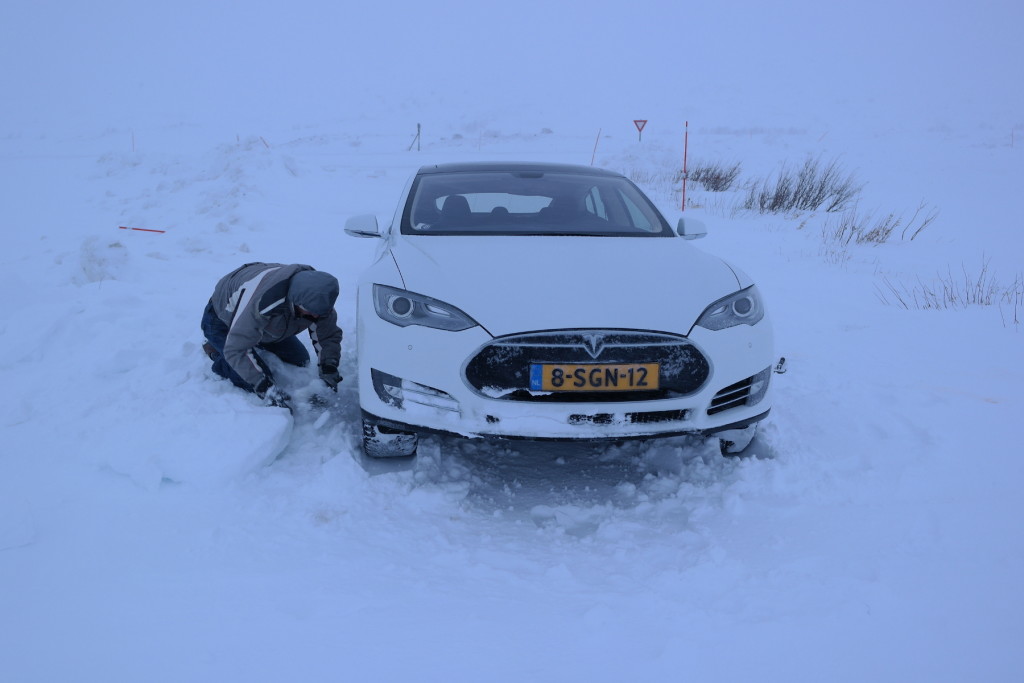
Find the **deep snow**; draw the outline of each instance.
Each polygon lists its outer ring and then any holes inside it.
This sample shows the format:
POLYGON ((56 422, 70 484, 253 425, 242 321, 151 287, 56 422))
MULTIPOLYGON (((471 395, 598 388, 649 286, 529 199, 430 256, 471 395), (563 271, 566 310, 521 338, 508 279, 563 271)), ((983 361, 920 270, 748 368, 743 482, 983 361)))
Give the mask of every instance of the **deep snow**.
MULTIPOLYGON (((501 26, 495 38, 469 38, 469 46, 514 45, 535 5, 490 11, 448 2, 437 13, 462 20, 383 19, 381 8, 353 9, 374 32, 332 9, 305 3, 280 23, 271 8, 148 10, 102 2, 94 11, 5 6, 4 90, 10 105, 0 118, 0 290, 7 294, 0 322, 0 680, 175 680, 1016 680, 1022 667, 1024 548, 1020 422, 1024 373, 1021 300, 949 310, 906 310, 880 300, 887 281, 911 289, 988 269, 1007 288, 1021 274, 1020 187, 1024 186, 1024 105, 1010 82, 1021 64, 1019 8, 997 3, 970 11, 899 4, 839 17, 810 2, 791 6, 796 23, 752 5, 734 14, 650 3, 623 17, 601 3, 557 8, 526 57, 502 50, 464 61, 450 39, 458 27, 501 26), (775 406, 748 458, 722 459, 715 444, 678 439, 621 445, 501 443, 429 438, 411 469, 364 461, 359 452, 354 363, 354 281, 376 245, 342 234, 345 217, 369 211, 386 220, 409 173, 422 163, 480 159, 591 162, 635 175, 668 214, 677 207, 684 120, 690 120, 690 161, 742 162, 746 181, 811 155, 837 159, 863 181, 862 210, 911 214, 923 201, 940 215, 917 239, 839 248, 822 241, 825 214, 761 215, 731 210, 741 193, 713 194, 690 185, 690 213, 709 224, 710 235, 695 245, 741 265, 764 293, 789 372, 775 377, 775 406), (199 316, 217 277, 253 260, 309 263, 340 278, 345 383, 327 413, 287 417, 213 377, 200 348, 199 316), (678 35, 692 35, 697 47, 731 44, 734 56, 693 66, 684 97, 677 86, 678 35), (791 79, 773 90, 762 56, 847 81, 791 79), (645 31, 651 40, 612 56, 595 48, 645 31), (585 35, 564 31, 582 8, 601 18, 585 35), (424 22, 438 27, 434 50, 410 47, 424 22), (591 85, 615 77, 624 85, 616 94, 591 85), (421 151, 409 150, 417 122, 424 124, 421 151), (715 28, 699 34, 681 29, 686 19, 715 28), (641 143, 631 120, 650 118, 641 143), (437 80, 408 75, 411 60, 437 80), (883 54, 861 55, 873 39, 883 54)), ((290 371, 286 381, 299 396, 316 384, 311 372, 290 371)))

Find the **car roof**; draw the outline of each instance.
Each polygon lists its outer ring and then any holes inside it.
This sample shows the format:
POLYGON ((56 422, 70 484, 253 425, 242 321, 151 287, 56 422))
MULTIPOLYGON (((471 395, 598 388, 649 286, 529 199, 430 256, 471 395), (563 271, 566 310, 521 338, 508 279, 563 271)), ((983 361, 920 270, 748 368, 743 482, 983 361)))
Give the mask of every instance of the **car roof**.
POLYGON ((621 177, 620 173, 591 166, 568 164, 537 162, 461 162, 429 165, 421 167, 418 172, 419 175, 434 174, 476 172, 551 173, 567 173, 611 177, 621 177))

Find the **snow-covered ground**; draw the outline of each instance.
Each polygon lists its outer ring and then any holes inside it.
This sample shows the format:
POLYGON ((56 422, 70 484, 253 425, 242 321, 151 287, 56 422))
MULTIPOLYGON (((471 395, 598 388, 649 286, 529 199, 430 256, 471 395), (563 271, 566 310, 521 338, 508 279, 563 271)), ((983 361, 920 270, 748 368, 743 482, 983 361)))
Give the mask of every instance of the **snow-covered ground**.
MULTIPOLYGON (((584 37, 573 34, 558 51, 542 40, 518 62, 500 30, 491 58, 459 66, 446 40, 433 51, 408 45, 421 20, 404 19, 397 34, 345 27, 338 60, 375 55, 333 83, 324 64, 304 73, 298 67, 323 53, 331 22, 288 19, 280 28, 285 48, 248 62, 239 56, 273 42, 274 15, 262 5, 250 15, 215 8, 207 33, 194 27, 199 8, 133 18, 131 7, 102 2, 96 12, 5 9, 4 81, 9 106, 0 118, 0 384, 0 681, 450 680, 1017 680, 1024 665, 1024 498, 1022 301, 1024 109, 1012 86, 1022 54, 1005 40, 1022 25, 1020 9, 896 11, 887 23, 833 16, 880 39, 925 34, 891 48, 890 56, 933 58, 906 86, 879 61, 855 62, 859 41, 817 35, 814 20, 765 39, 753 5, 727 30, 726 15, 696 9, 736 50, 713 74, 737 73, 730 91, 695 71, 685 98, 677 91, 670 43, 638 51, 651 71, 616 95, 592 83, 628 73, 566 66, 585 56, 610 69, 615 60, 593 57, 602 37, 685 18, 657 2, 635 10, 647 19, 601 16, 584 37), (365 461, 360 454, 354 363, 354 281, 376 245, 343 234, 344 218, 368 211, 388 220, 407 175, 423 163, 468 160, 531 160, 594 164, 633 175, 668 214, 677 209, 684 120, 688 120, 690 162, 742 163, 741 183, 812 156, 837 160, 863 183, 861 212, 910 216, 923 203, 939 215, 917 238, 843 247, 823 238, 837 216, 808 212, 786 216, 737 211, 744 190, 711 194, 690 183, 688 213, 705 220, 711 234, 695 245, 738 263, 760 284, 790 371, 775 377, 775 406, 747 458, 722 458, 715 444, 676 439, 616 446, 425 439, 411 468, 365 461), (305 262, 339 277, 345 382, 329 412, 288 417, 212 376, 200 347, 199 317, 217 278, 243 262, 305 262), (829 79, 819 100, 795 82, 776 90, 763 83, 773 69, 753 58, 749 80, 738 78, 757 51, 826 74, 829 58, 852 78, 849 92, 829 79), (997 293, 993 304, 925 310, 895 306, 895 297, 950 287, 963 296, 981 279, 997 293), (447 67, 494 80, 454 88, 447 67), (930 41, 961 37, 955 60, 930 41), (169 54, 177 29, 201 40, 169 54), (435 83, 405 73, 416 59, 435 83), (641 143, 631 119, 649 118, 641 143), (217 43, 216 30, 231 26, 234 38, 217 43)), ((492 28, 514 33, 534 4, 488 16, 492 28)), ((315 383, 312 371, 284 371, 293 393, 315 383)), ((360 9, 361 21, 383 21, 382 10, 360 9)), ((658 25, 651 38, 667 39, 677 30, 658 25)))

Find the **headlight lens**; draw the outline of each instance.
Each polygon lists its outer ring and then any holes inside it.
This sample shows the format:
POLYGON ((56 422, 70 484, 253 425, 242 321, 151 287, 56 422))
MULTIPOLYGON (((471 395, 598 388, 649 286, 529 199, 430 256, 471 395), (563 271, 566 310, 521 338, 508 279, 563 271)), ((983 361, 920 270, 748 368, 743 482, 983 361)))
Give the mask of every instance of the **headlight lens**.
POLYGON ((701 314, 696 325, 714 331, 724 329, 742 324, 753 325, 760 321, 764 316, 764 307, 759 293, 755 285, 736 292, 713 303, 701 314))
POLYGON ((456 307, 427 296, 383 285, 374 284, 373 295, 375 309, 379 317, 386 321, 401 327, 416 325, 451 331, 460 331, 474 327, 479 324, 456 307))

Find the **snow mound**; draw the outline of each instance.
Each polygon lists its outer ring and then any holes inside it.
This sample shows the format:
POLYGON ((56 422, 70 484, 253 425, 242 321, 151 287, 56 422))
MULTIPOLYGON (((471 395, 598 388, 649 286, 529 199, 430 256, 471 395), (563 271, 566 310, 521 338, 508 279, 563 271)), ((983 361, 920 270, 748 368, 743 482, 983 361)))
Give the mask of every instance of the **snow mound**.
POLYGON ((238 410, 236 406, 226 406, 198 414, 174 404, 166 412, 133 421, 133 430, 109 443, 102 462, 115 471, 130 477, 132 481, 147 488, 154 488, 162 483, 180 483, 207 488, 222 486, 260 469, 274 460, 288 446, 292 431, 292 419, 285 410, 255 406, 250 410, 238 410))

